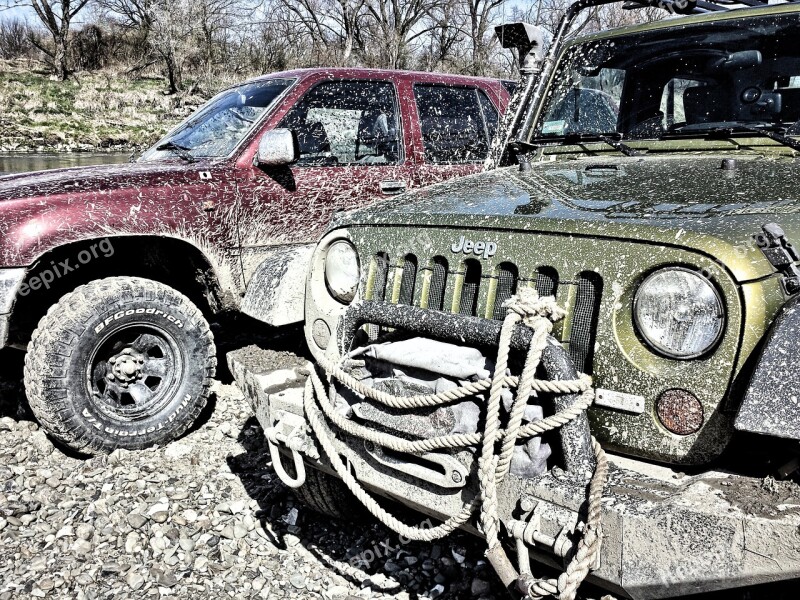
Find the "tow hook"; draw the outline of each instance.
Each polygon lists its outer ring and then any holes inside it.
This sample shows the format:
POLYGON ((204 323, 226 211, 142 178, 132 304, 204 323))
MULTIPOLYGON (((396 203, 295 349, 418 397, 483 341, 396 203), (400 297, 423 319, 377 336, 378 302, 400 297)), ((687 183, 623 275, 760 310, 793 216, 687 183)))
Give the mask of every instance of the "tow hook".
POLYGON ((781 282, 785 293, 790 296, 800 292, 800 270, 795 263, 800 260, 800 256, 794 246, 787 238, 781 227, 775 223, 770 223, 763 226, 763 233, 756 234, 754 238, 757 245, 762 251, 771 265, 783 275, 781 282))
POLYGON ((306 482, 306 473, 304 461, 298 449, 294 447, 293 441, 299 441, 298 438, 290 438, 286 445, 292 454, 293 463, 296 476, 294 477, 290 476, 283 466, 282 457, 277 445, 278 442, 275 435, 277 433, 275 429, 265 431, 273 468, 281 481, 288 487, 294 489, 300 488, 306 482))
MULTIPOLYGON (((275 472, 284 484, 291 488, 296 489, 302 486, 306 480, 306 472, 305 465, 301 450, 306 450, 307 446, 303 432, 305 428, 305 422, 303 418, 288 412, 282 412, 272 426, 267 428, 264 432, 275 472), (277 446, 280 442, 291 452, 295 476, 289 475, 283 465, 281 452, 277 446)), ((314 458, 319 455, 312 451, 308 453, 314 458)))

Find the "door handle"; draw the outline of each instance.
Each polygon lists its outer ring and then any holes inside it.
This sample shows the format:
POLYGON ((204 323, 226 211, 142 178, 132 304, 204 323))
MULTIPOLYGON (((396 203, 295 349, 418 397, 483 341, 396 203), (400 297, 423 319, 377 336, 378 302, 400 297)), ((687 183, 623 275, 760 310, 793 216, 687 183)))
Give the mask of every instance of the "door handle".
POLYGON ((380 186, 381 192, 387 195, 395 195, 400 194, 406 191, 407 187, 406 183, 402 181, 381 181, 380 186))

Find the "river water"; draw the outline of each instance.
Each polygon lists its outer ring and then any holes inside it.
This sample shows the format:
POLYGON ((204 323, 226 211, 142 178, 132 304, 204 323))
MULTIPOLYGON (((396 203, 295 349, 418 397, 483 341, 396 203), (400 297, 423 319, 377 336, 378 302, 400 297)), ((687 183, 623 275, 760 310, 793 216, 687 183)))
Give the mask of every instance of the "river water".
POLYGON ((127 163, 131 154, 123 152, 113 153, 62 153, 54 154, 32 153, 0 153, 0 173, 12 173, 44 170, 49 169, 106 164, 127 163))

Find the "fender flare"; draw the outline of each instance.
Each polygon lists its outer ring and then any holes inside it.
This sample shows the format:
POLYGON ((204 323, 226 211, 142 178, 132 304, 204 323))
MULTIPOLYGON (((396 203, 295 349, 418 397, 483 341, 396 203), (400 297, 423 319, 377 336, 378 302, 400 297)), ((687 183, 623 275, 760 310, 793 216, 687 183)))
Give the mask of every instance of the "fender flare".
POLYGON ((795 296, 785 304, 771 328, 757 363, 734 424, 737 430, 773 436, 788 439, 800 440, 800 369, 797 360, 800 349, 800 340, 797 335, 800 330, 800 296, 795 296))
POLYGON ((305 300, 306 282, 310 267, 315 244, 298 245, 277 247, 268 253, 256 269, 248 284, 241 306, 241 311, 252 318, 273 326, 279 326, 303 322, 305 315, 305 300))

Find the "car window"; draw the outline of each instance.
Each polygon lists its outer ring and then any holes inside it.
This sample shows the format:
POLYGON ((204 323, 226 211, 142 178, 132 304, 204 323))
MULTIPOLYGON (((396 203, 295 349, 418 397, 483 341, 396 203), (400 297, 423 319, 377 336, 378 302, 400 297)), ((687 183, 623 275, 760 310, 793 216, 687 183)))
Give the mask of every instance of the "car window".
POLYGON ((301 159, 296 163, 301 166, 339 166, 359 164, 398 164, 401 159, 401 153, 396 96, 393 84, 385 82, 361 81, 333 81, 319 84, 310 90, 287 114, 279 126, 293 130, 297 136, 301 159))
POLYGON ((482 90, 478 90, 478 96, 490 144, 496 133, 498 124, 499 116, 497 110, 488 97, 482 90))
POLYGON ((705 86, 706 82, 697 80, 678 78, 673 78, 668 82, 663 91, 660 109, 661 114, 656 117, 661 127, 665 130, 672 128, 675 124, 686 123, 686 106, 684 102, 684 98, 688 90, 705 86))
POLYGON ((800 65, 797 41, 800 31, 797 19, 775 14, 750 16, 736 21, 710 21, 685 26, 678 36, 673 28, 643 32, 577 44, 565 50, 544 101, 544 108, 529 138, 557 138, 574 133, 616 135, 631 139, 657 141, 667 137, 700 135, 717 130, 756 128, 800 133, 800 65))
POLYGON ((486 97, 486 101, 492 108, 482 106, 480 98, 483 93, 473 88, 460 88, 441 85, 416 85, 414 88, 424 148, 424 155, 426 162, 437 164, 480 162, 485 159, 491 144, 491 132, 497 127, 497 112, 486 97))
POLYGON ((501 83, 509 95, 509 96, 513 96, 516 92, 520 84, 516 81, 508 80, 501 80, 501 83))
POLYGON ((158 160, 172 156, 172 151, 163 148, 164 143, 170 143, 180 147, 194 158, 224 157, 230 154, 255 127, 269 107, 294 83, 294 79, 268 79, 245 84, 226 90, 208 102, 167 137, 163 139, 141 157, 140 161, 158 160))
POLYGON ((571 87, 563 86, 558 90, 559 96, 552 104, 543 121, 542 134, 560 136, 579 133, 604 133, 616 131, 619 112, 619 106, 624 80, 624 72, 616 69, 601 69, 597 74, 585 75, 578 73, 573 74, 576 80, 571 87))

